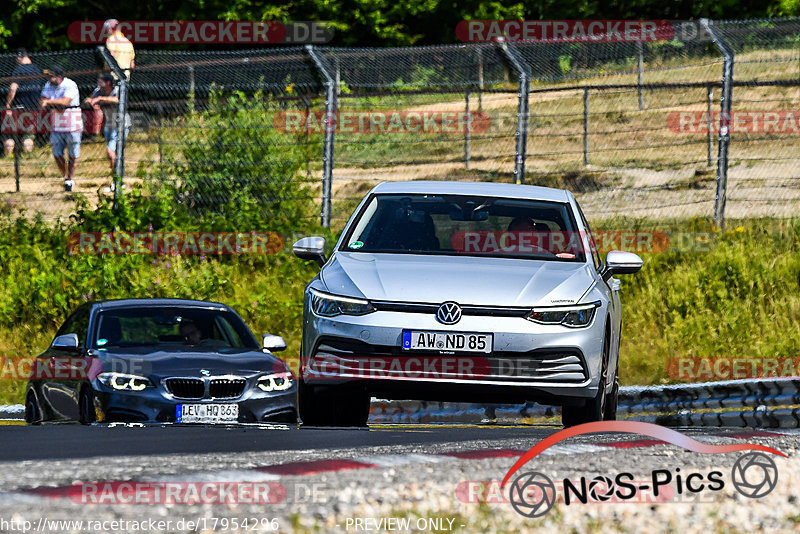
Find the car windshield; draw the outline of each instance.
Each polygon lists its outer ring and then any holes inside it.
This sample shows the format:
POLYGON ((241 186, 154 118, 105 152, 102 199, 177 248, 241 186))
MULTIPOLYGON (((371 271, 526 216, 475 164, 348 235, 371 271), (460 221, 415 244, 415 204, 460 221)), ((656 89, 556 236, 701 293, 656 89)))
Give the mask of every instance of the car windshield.
POLYGON ((188 307, 134 307, 102 311, 98 316, 92 346, 101 350, 116 347, 167 346, 178 349, 197 350, 245 349, 259 349, 252 335, 246 326, 237 315, 228 311, 188 307))
POLYGON ((431 254, 510 257, 575 262, 585 262, 583 242, 568 203, 461 195, 377 194, 367 203, 339 250, 354 252, 431 254))

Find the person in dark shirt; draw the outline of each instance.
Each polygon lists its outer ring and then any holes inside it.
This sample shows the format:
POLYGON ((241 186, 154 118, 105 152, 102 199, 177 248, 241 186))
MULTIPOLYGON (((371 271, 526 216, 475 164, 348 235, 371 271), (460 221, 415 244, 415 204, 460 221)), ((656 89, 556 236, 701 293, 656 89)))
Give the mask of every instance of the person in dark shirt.
MULTIPOLYGON (((92 108, 101 110, 105 125, 103 131, 107 146, 107 155, 111 170, 115 169, 117 142, 119 135, 117 124, 117 109, 119 101, 119 89, 114 78, 110 72, 104 72, 98 78, 97 87, 89 97, 85 99, 85 103, 92 108)), ((131 117, 126 113, 124 119, 125 138, 127 138, 131 125, 131 117)))
MULTIPOLYGON (((5 104, 6 113, 25 111, 36 111, 39 107, 39 97, 43 81, 42 72, 31 60, 26 49, 18 48, 16 58, 17 64, 10 76, 14 80, 10 85, 5 104)), ((20 134, 16 134, 4 141, 4 150, 6 155, 12 154, 15 146, 15 138, 20 134)), ((26 135, 22 140, 24 151, 29 152, 33 149, 34 143, 33 135, 26 135)))

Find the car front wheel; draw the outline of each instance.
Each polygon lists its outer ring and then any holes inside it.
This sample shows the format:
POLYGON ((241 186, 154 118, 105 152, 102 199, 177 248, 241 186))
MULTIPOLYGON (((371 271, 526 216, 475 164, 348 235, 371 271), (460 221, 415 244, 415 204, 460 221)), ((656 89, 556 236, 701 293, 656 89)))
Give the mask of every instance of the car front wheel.
POLYGON ((585 423, 606 420, 615 420, 616 416, 618 397, 618 385, 617 368, 613 372, 613 378, 609 381, 610 332, 606 330, 603 347, 603 360, 600 381, 597 394, 583 405, 562 407, 562 423, 565 428, 585 423))
POLYGON ((96 413, 94 405, 94 396, 93 391, 90 386, 86 386, 80 391, 79 402, 79 423, 87 425, 96 422, 96 413))
POLYGON ((25 420, 27 424, 34 425, 40 424, 41 420, 41 413, 34 394, 31 390, 26 396, 25 409, 25 420))

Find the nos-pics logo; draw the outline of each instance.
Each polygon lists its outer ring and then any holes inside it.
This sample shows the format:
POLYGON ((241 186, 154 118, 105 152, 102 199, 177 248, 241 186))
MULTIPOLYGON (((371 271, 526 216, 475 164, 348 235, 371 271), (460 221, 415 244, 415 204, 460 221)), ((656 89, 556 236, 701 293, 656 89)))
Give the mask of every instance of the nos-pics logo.
MULTIPOLYGON (((513 508, 522 515, 531 518, 541 517, 550 511, 560 496, 565 505, 593 502, 623 502, 634 499, 640 492, 651 492, 656 497, 665 490, 678 495, 720 491, 725 487, 725 473, 719 470, 686 473, 676 469, 654 469, 648 478, 636 480, 633 474, 624 472, 612 476, 600 475, 592 478, 566 479, 555 482, 545 474, 537 471, 527 471, 520 474, 510 483, 509 500, 513 508)), ((510 469, 501 483, 502 488, 520 468, 540 453, 558 442, 578 435, 602 432, 635 433, 652 437, 697 453, 712 454, 749 451, 737 459, 730 473, 730 482, 741 495, 750 498, 760 498, 769 494, 777 485, 778 469, 771 455, 786 456, 779 451, 759 444, 711 445, 699 442, 673 430, 650 423, 625 421, 603 421, 575 426, 561 431, 547 438, 526 452, 510 469)))

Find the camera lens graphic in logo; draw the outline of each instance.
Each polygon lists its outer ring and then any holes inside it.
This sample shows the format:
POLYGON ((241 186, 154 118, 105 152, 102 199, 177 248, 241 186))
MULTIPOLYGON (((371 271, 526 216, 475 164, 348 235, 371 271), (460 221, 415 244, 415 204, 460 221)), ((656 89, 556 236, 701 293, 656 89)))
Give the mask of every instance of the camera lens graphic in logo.
POLYGON ((751 452, 743 455, 736 461, 732 469, 732 482, 736 490, 744 496, 750 498, 759 498, 767 495, 777 486, 778 476, 777 466, 771 458, 762 452, 751 452))
POLYGON ((614 484, 610 477, 601 475, 595 477, 589 482, 588 491, 589 497, 596 502, 605 502, 610 500, 614 494, 615 488, 614 484))
POLYGON ((554 505, 556 498, 556 491, 555 486, 551 479, 542 473, 534 472, 527 472, 517 477, 510 486, 510 501, 513 508, 520 514, 529 518, 544 516, 554 505))

